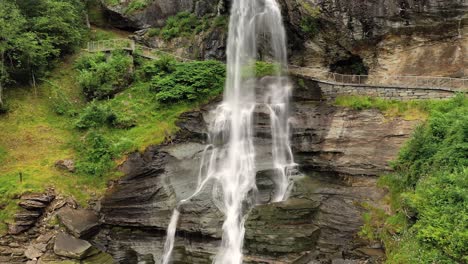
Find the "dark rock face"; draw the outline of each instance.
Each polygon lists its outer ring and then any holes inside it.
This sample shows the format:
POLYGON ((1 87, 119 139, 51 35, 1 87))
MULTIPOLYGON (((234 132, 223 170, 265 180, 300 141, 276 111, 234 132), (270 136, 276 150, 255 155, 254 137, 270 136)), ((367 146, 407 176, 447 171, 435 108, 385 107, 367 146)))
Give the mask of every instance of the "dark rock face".
MULTIPOLYGON (((334 107, 321 100, 321 92, 318 87, 304 87, 296 89, 292 109, 292 144, 301 173, 294 175, 290 198, 285 202, 268 204, 274 191, 270 176, 272 166, 268 163, 271 152, 271 144, 268 127, 264 122, 262 110, 258 109, 256 138, 258 171, 257 182, 259 190, 255 200, 260 204, 250 213, 246 223, 245 250, 245 263, 272 263, 277 260, 286 263, 319 263, 323 261, 357 261, 377 261, 382 250, 373 248, 357 236, 362 224, 363 203, 379 206, 384 193, 376 187, 376 176, 389 171, 388 162, 394 158, 402 144, 409 136, 417 122, 398 119, 387 120, 382 114, 375 110, 357 111, 334 107)), ((210 111, 216 104, 210 104, 197 111, 183 114, 178 124, 182 129, 172 144, 149 148, 143 153, 134 153, 121 168, 128 175, 113 186, 101 202, 104 227, 94 240, 122 263, 140 263, 149 257, 157 264, 161 259, 164 245, 165 231, 177 201, 189 197, 195 189, 198 179, 198 169, 204 149, 203 141, 207 122, 211 119, 210 111)), ((220 240, 223 217, 216 205, 211 186, 207 186, 199 195, 180 208, 181 214, 173 259, 178 263, 209 263, 216 253, 220 240)))

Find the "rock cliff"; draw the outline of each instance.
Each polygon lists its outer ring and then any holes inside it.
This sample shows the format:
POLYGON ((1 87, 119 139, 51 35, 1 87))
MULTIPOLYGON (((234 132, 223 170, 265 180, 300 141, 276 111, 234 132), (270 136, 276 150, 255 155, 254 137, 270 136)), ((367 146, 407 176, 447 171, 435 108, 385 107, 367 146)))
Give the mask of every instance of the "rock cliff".
MULTIPOLYGON (((319 67, 345 73, 364 73, 398 75, 431 75, 457 77, 466 77, 468 65, 468 3, 463 0, 366 0, 362 1, 334 0, 279 0, 283 9, 284 20, 288 33, 291 63, 306 66, 319 67)), ((124 28, 130 28, 136 30, 163 26, 166 18, 182 11, 192 12, 200 17, 207 17, 212 19, 229 11, 229 1, 217 1, 191 0, 177 1, 155 0, 143 8, 132 12, 125 12, 131 1, 127 0, 118 5, 112 6, 103 2, 115 25, 124 28)), ((188 57, 200 59, 225 59, 224 49, 226 40, 226 29, 217 28, 189 38, 180 37, 166 42, 158 36, 149 37, 145 29, 137 34, 137 39, 155 47, 168 50, 188 57)))
MULTIPOLYGON (((257 164, 258 206, 250 213, 246 225, 245 254, 247 263, 310 263, 318 263, 330 261, 352 261, 346 263, 360 263, 364 261, 379 261, 383 252, 379 245, 370 245, 358 238, 357 234, 362 224, 363 204, 379 205, 384 193, 375 186, 376 176, 389 171, 388 162, 393 159, 417 122, 398 119, 386 119, 380 112, 372 110, 358 111, 334 107, 321 99, 321 91, 316 87, 296 89, 292 112, 292 140, 296 161, 300 165, 295 175, 290 197, 286 202, 267 204, 273 194, 270 165, 267 161, 271 153, 271 143, 265 116, 260 108, 257 112, 256 124, 257 164)), ((204 132, 215 102, 196 111, 183 114, 179 121, 181 130, 173 144, 150 147, 143 153, 134 153, 121 168, 127 175, 113 186, 101 202, 101 212, 105 227, 94 240, 122 263, 135 263, 153 258, 156 264, 161 258, 166 228, 176 201, 190 196, 197 184, 198 169, 204 148, 204 132)), ((207 186, 201 194, 182 207, 174 257, 176 263, 209 263, 219 245, 223 218, 212 198, 212 186, 207 186)))

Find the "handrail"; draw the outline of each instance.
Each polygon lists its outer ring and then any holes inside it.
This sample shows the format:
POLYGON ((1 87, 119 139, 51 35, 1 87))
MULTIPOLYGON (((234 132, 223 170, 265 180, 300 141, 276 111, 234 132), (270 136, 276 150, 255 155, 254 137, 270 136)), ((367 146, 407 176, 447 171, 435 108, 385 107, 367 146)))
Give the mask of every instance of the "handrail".
MULTIPOLYGON (((463 92, 468 92, 468 78, 458 78, 427 76, 409 76, 387 75, 353 75, 336 73, 317 68, 303 67, 295 65, 288 65, 291 73, 292 74, 332 83, 346 85, 384 86, 393 87, 446 89, 463 92)), ((151 59, 158 59, 162 54, 171 56, 181 61, 185 62, 194 60, 182 57, 171 53, 141 45, 135 43, 135 41, 130 39, 113 39, 90 42, 89 41, 87 51, 93 53, 93 52, 110 51, 120 49, 135 51, 140 51, 141 56, 151 59)))

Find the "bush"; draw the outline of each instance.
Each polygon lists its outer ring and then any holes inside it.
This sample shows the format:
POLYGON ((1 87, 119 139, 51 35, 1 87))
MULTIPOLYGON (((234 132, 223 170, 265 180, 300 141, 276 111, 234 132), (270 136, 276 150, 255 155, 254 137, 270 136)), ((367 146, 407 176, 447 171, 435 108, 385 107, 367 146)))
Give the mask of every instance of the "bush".
POLYGON ((132 0, 128 6, 127 7, 125 11, 126 14, 130 14, 138 10, 145 8, 149 3, 147 0, 132 0))
MULTIPOLYGON (((393 165, 396 173, 381 178, 380 183, 389 188, 393 210, 398 214, 407 216, 406 223, 407 227, 389 236, 386 231, 381 229, 377 232, 379 237, 384 240, 388 254, 388 263, 468 263, 468 130, 468 101, 463 95, 459 95, 453 100, 430 104, 430 118, 416 130, 412 138, 401 151, 397 160, 393 165)), ((386 223, 393 216, 387 216, 386 223)))
POLYGON ((163 103, 183 101, 195 101, 208 98, 217 95, 223 90, 225 79, 225 65, 216 61, 199 61, 201 62, 175 63, 173 71, 165 75, 152 77, 151 86, 151 90, 156 92, 156 99, 163 103))
POLYGON ((77 162, 77 171, 89 175, 102 176, 114 167, 115 163, 113 159, 123 154, 137 149, 135 142, 128 138, 122 137, 117 140, 112 140, 99 131, 97 130, 91 130, 84 138, 76 148, 78 151, 80 159, 77 162))
POLYGON ((110 108, 104 105, 96 103, 94 101, 88 105, 79 115, 77 120, 75 126, 80 129, 96 128, 108 124, 112 124, 116 119, 115 115, 110 108))
POLYGON ((111 123, 112 126, 116 128, 123 129, 128 129, 136 126, 137 125, 136 116, 128 113, 124 113, 124 114, 117 113, 117 114, 113 116, 111 123))
POLYGON ((166 24, 161 31, 161 35, 163 39, 167 41, 173 38, 177 37, 190 35, 193 33, 198 33, 203 29, 199 27, 202 22, 202 20, 195 15, 189 12, 181 12, 174 16, 170 17, 166 20, 166 24))
POLYGON ((304 34, 308 37, 312 37, 318 34, 319 30, 319 24, 320 10, 318 7, 314 7, 312 6, 308 3, 304 1, 301 1, 300 3, 305 13, 305 14, 301 21, 300 26, 301 29, 304 34))
POLYGON ((172 73, 176 67, 176 61, 172 56, 163 55, 157 60, 146 60, 137 71, 137 75, 140 79, 140 80, 145 82, 151 80, 155 76, 161 76, 172 73))
POLYGON ((161 29, 159 28, 150 28, 147 33, 149 37, 153 37, 157 36, 161 33, 161 29))
POLYGON ((79 71, 78 82, 88 100, 109 98, 129 85, 132 80, 132 58, 123 51, 113 51, 108 59, 104 53, 98 53, 80 58, 76 63, 76 67, 79 71))
POLYGON ((112 146, 110 140, 106 138, 96 131, 92 131, 87 134, 79 148, 78 148, 81 159, 77 163, 77 171, 90 175, 102 176, 112 168, 114 164, 113 160, 114 154, 112 150, 112 146))
POLYGON ((256 77, 273 76, 277 75, 280 72, 281 68, 279 64, 270 63, 262 61, 256 61, 255 66, 255 73, 256 77))

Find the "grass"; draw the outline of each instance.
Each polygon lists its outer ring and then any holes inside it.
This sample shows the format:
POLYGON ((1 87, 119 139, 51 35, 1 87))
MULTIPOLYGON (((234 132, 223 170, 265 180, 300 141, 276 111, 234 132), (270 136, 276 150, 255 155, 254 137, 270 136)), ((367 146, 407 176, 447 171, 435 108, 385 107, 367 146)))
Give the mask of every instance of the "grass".
POLYGON ((336 98, 335 105, 350 108, 355 110, 376 109, 380 110, 387 118, 401 117, 406 120, 425 120, 428 116, 430 110, 436 103, 436 101, 430 100, 419 100, 407 101, 391 100, 366 96, 345 96, 341 95, 336 98))
MULTIPOLYGON (((8 114, 0 115, 0 234, 6 231, 6 223, 10 223, 14 214, 18 209, 16 198, 27 192, 41 192, 48 188, 54 188, 57 193, 66 196, 71 196, 84 206, 90 198, 96 197, 104 192, 108 180, 121 176, 114 170, 103 177, 95 177, 65 172, 55 168, 54 164, 57 160, 69 158, 76 159, 75 145, 84 134, 74 128, 73 118, 65 115, 58 115, 55 110, 57 101, 65 101, 69 103, 69 110, 77 111, 86 105, 81 92, 75 80, 76 73, 73 67, 74 62, 79 54, 63 59, 36 90, 29 87, 15 87, 7 90, 5 96, 9 110, 8 114), (20 172, 24 176, 21 183, 19 177, 20 172)), ((108 39, 122 37, 123 33, 119 31, 112 31, 93 28, 89 35, 90 39, 108 39)), ((148 135, 145 142, 151 142, 148 135)))
MULTIPOLYGON (((72 196, 84 205, 91 194, 96 192, 106 185, 101 180, 72 174, 57 170, 53 165, 56 160, 68 158, 73 158, 75 153, 70 141, 78 137, 67 117, 59 116, 52 110, 49 87, 52 83, 59 84, 62 92, 79 108, 82 103, 81 96, 74 83, 72 69, 70 62, 74 58, 70 58, 59 65, 48 80, 38 87, 36 96, 33 89, 25 87, 21 87, 9 90, 6 95, 10 109, 9 113, 0 117, 0 144, 2 151, 0 153, 2 161, 0 165, 0 201, 6 208, 0 212, 0 222, 10 222, 13 214, 17 209, 14 198, 25 192, 39 192, 53 186, 60 194, 72 196), (23 182, 19 182, 19 173, 23 173, 23 182)), ((0 231, 5 231, 5 226, 0 224, 0 231)))
POLYGON ((54 188, 59 195, 72 197, 85 207, 90 198, 97 198, 104 193, 108 181, 122 176, 115 168, 124 161, 127 154, 136 150, 142 151, 150 145, 162 143, 167 135, 178 131, 175 122, 180 114, 196 107, 208 100, 192 102, 182 102, 175 104, 158 104, 154 91, 150 91, 150 83, 136 83, 111 99, 97 102, 110 107, 117 115, 134 118, 135 126, 127 129, 104 126, 98 129, 98 133, 108 139, 118 151, 113 160, 114 167, 101 176, 89 175, 82 173, 71 173, 56 169, 54 163, 58 160, 71 158, 78 162, 81 158, 81 144, 89 131, 77 129, 75 125, 78 114, 87 104, 75 78, 77 73, 73 66, 80 53, 64 60, 36 90, 29 87, 18 87, 7 91, 6 96, 10 110, 7 114, 0 116, 0 234, 6 231, 7 224, 12 222, 14 214, 18 209, 17 198, 22 194, 28 192, 41 192, 48 188, 54 188), (20 172, 23 176, 22 183, 19 178, 20 172))

